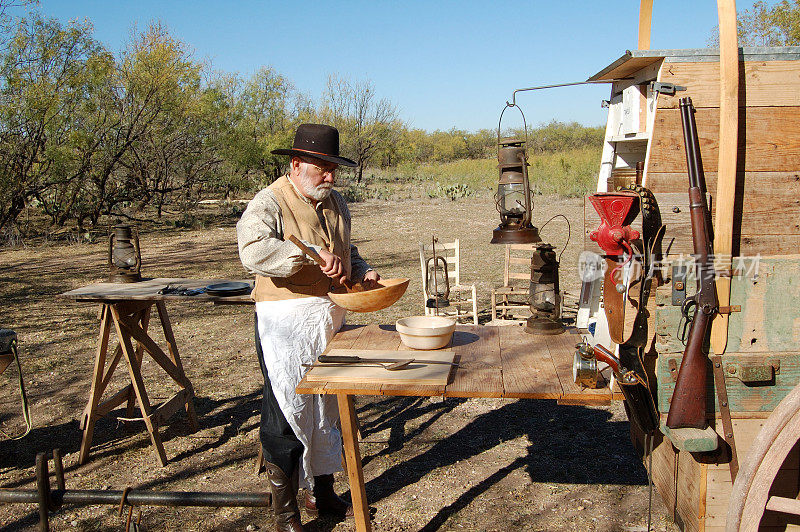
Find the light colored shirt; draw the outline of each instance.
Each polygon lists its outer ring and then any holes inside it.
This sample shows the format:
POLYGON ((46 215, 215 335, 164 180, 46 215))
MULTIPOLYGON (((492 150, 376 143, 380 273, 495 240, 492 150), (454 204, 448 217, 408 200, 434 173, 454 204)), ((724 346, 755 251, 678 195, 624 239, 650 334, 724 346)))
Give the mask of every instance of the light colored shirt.
MULTIPOLYGON (((291 242, 284 240, 283 223, 279 205, 272 191, 266 188, 258 192, 250 202, 237 225, 237 236, 240 259, 246 270, 253 275, 258 274, 269 277, 287 277, 297 272, 305 262, 310 261, 298 247, 291 242)), ((372 269, 360 255, 356 246, 350 245, 351 280, 359 283, 367 272, 372 269)), ((341 213, 349 232, 351 216, 345 200, 336 190, 330 193, 341 213)), ((322 203, 317 201, 316 209, 319 214, 322 203)), ((304 243, 319 252, 320 247, 304 243)), ((305 201, 312 202, 300 194, 305 201)))

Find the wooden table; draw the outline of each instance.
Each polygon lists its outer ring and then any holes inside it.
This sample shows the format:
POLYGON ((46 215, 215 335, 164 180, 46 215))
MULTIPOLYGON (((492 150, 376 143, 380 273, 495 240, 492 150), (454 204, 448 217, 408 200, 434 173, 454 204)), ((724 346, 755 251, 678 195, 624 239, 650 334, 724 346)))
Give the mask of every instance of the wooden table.
MULTIPOLYGON (((352 384, 301 381, 295 390, 299 393, 335 394, 338 400, 345 454, 357 529, 363 532, 371 529, 358 441, 353 396, 358 395, 375 395, 553 399, 562 404, 590 405, 609 404, 613 394, 607 389, 593 390, 580 388, 572 381, 572 363, 575 346, 581 339, 574 330, 555 336, 526 334, 522 327, 511 326, 497 327, 458 325, 450 349, 455 350, 458 367, 452 370, 447 386, 417 386, 372 384, 368 382, 352 384)), ((327 349, 368 349, 395 350, 402 349, 399 336, 394 327, 385 325, 347 326, 337 333, 327 349)))
POLYGON ((82 438, 78 463, 83 464, 88 460, 95 422, 121 404, 127 402, 126 417, 132 417, 135 399, 160 464, 166 466, 166 455, 158 428, 179 410, 184 409, 193 430, 197 430, 198 424, 193 402, 194 394, 191 382, 185 375, 165 305, 166 301, 210 302, 216 304, 252 304, 249 294, 229 297, 212 296, 204 293, 195 295, 158 294, 159 290, 170 284, 187 288, 202 288, 211 284, 230 281, 223 279, 156 278, 134 283, 98 283, 62 293, 61 297, 81 302, 94 302, 102 304, 99 315, 100 328, 94 369, 88 402, 81 418, 82 438), (148 353, 153 359, 179 387, 179 391, 164 403, 154 408, 150 403, 141 372, 141 366, 144 352, 148 353), (126 362, 131 382, 100 403, 121 358, 126 362), (147 333, 153 305, 157 310, 167 346, 166 354, 147 333), (112 326, 116 332, 118 342, 109 360, 108 353, 109 339, 112 326))

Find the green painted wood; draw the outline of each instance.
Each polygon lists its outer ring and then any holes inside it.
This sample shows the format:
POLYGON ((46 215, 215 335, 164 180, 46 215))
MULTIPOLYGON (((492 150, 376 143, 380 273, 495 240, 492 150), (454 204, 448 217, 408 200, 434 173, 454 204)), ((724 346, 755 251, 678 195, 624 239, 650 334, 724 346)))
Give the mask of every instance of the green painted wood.
MULTIPOLYGON (((738 267, 736 274, 732 279, 731 294, 731 305, 741 305, 741 312, 730 314, 727 351, 743 353, 766 353, 800 351, 800 255, 734 259, 734 268, 738 267)), ((682 353, 684 347, 678 337, 681 318, 680 307, 671 305, 671 282, 658 289, 656 299, 657 303, 655 321, 658 353, 682 353)), ((696 284, 691 273, 687 282, 687 295, 692 295, 696 290, 696 284)))
POLYGON ((680 450, 690 452, 710 452, 716 450, 719 445, 719 437, 712 427, 707 427, 704 429, 688 428, 680 429, 671 429, 663 423, 660 426, 660 431, 671 441, 674 446, 680 450))
MULTIPOLYGON (((800 381, 800 352, 788 353, 756 354, 728 353, 724 355, 723 367, 726 377, 726 386, 730 410, 734 412, 768 412, 773 410, 777 405, 800 381), (772 361, 777 361, 781 367, 770 382, 746 383, 731 375, 739 372, 748 365, 757 365, 762 366, 772 361)), ((660 414, 668 412, 670 400, 674 390, 677 373, 683 354, 659 355, 656 368, 657 382, 657 401, 660 414), (672 366, 669 361, 675 361, 672 366)), ((713 372, 709 361, 707 384, 707 412, 718 412, 717 396, 713 381, 713 372)))
POLYGON ((800 258, 790 260, 767 262, 773 269, 768 274, 769 281, 765 292, 764 303, 764 316, 769 317, 769 325, 765 330, 769 349, 778 351, 787 350, 797 350, 800 345, 800 258))

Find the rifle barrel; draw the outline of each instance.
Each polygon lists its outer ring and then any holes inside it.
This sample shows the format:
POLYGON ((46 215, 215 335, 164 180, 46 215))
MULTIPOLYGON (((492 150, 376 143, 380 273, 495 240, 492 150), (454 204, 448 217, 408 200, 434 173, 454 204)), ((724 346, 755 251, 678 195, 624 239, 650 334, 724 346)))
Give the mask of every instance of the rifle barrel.
POLYGON ((697 181, 696 150, 697 146, 694 141, 696 133, 693 127, 693 116, 694 108, 690 97, 685 97, 680 99, 680 110, 685 150, 690 187, 698 186, 697 181))
POLYGON ((690 98, 682 98, 680 102, 681 115, 689 178, 689 189, 690 211, 695 262, 697 270, 697 292, 694 297, 697 307, 691 326, 671 402, 666 424, 670 429, 687 428, 706 428, 706 385, 708 358, 703 348, 710 324, 717 311, 716 294, 713 278, 714 274, 712 259, 713 249, 708 207, 706 202, 703 171, 693 106, 690 98))

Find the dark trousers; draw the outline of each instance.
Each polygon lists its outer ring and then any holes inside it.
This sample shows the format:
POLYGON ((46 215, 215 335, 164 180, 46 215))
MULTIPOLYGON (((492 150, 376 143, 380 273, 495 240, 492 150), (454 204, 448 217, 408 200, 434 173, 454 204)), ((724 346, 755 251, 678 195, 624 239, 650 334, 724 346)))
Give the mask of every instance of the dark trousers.
POLYGON ((296 436, 292 428, 288 423, 274 395, 264 361, 259 334, 258 335, 257 314, 255 320, 255 346, 264 381, 259 434, 265 460, 277 466, 290 478, 300 461, 303 451, 303 445, 296 436))

